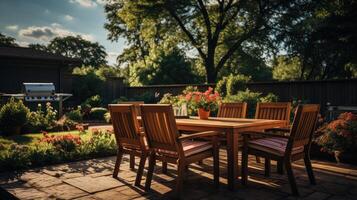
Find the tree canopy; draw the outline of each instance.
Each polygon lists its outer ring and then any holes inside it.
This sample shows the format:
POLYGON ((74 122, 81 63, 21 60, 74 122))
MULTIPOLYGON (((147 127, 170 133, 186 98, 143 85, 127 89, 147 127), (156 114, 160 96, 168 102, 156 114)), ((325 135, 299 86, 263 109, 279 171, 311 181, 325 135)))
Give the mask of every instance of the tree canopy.
POLYGON ((100 45, 98 42, 94 42, 88 41, 79 36, 80 35, 76 36, 57 37, 50 41, 49 45, 32 44, 28 46, 40 50, 47 51, 55 54, 59 54, 68 57, 73 58, 77 58, 81 60, 84 66, 91 66, 97 68, 102 65, 106 65, 107 63, 106 59, 107 55, 104 46, 100 45))
MULTIPOLYGON (((107 17, 105 28, 109 31, 108 38, 114 41, 123 36, 127 41, 128 46, 118 58, 121 63, 134 63, 139 60, 143 62, 154 44, 163 43, 174 38, 177 46, 192 56, 200 59, 206 75, 207 82, 215 82, 218 78, 231 73, 249 75, 254 80, 269 80, 272 73, 267 61, 284 52, 286 59, 292 59, 291 64, 296 57, 300 60, 298 68, 299 74, 298 79, 313 79, 352 78, 356 72, 356 32, 357 28, 356 1, 344 0, 323 0, 319 1, 305 0, 296 0, 286 1, 282 0, 270 1, 226 0, 161 0, 157 1, 145 0, 132 1, 128 0, 112 0, 104 6, 107 17)), ((297 70, 295 65, 293 71, 297 70)))
POLYGON ((0 35, 0 47, 16 47, 18 46, 16 42, 15 38, 9 36, 3 35, 1 32, 0 35))
POLYGON ((207 82, 215 82, 219 73, 229 60, 234 56, 237 51, 248 53, 251 49, 257 46, 269 45, 270 40, 270 32, 277 21, 275 18, 284 15, 287 8, 294 7, 299 7, 300 5, 294 1, 261 1, 209 0, 162 0, 158 1, 142 0, 137 1, 121 0, 116 0, 106 5, 106 12, 108 21, 105 26, 109 32, 109 39, 116 40, 120 37, 125 37, 130 45, 139 51, 135 56, 139 57, 147 51, 148 43, 153 42, 163 41, 170 35, 174 35, 180 45, 187 50, 194 49, 197 55, 203 62, 206 73, 207 82))

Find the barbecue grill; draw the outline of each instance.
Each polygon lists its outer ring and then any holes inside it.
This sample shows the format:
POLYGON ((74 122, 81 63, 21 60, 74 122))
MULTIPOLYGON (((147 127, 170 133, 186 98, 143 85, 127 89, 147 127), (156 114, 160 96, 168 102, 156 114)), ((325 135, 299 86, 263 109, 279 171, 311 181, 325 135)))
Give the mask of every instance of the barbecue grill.
POLYGON ((2 96, 7 97, 12 97, 25 100, 27 102, 59 102, 59 115, 61 118, 63 111, 63 101, 67 100, 68 98, 72 96, 72 94, 62 93, 55 93, 55 85, 52 83, 23 83, 22 90, 23 93, 17 94, 2 94, 2 96))

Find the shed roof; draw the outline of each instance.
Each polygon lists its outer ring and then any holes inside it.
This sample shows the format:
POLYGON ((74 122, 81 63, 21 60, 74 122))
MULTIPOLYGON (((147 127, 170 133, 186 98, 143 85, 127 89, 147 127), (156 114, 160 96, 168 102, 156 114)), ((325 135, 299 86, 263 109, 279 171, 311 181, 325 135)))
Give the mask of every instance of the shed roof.
POLYGON ((69 58, 64 56, 51 53, 31 48, 21 47, 0 47, 0 57, 22 58, 41 60, 45 60, 60 61, 70 64, 72 63, 75 64, 81 63, 80 59, 69 58))

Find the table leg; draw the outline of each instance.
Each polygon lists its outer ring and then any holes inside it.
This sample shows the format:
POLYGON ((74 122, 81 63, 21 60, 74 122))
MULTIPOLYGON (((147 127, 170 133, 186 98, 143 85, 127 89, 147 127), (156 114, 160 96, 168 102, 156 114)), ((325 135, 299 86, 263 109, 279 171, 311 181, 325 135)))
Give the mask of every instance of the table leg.
POLYGON ((228 177, 228 188, 231 190, 235 190, 236 186, 236 183, 238 175, 238 169, 239 165, 238 160, 238 134, 234 133, 232 130, 228 130, 226 131, 227 145, 227 157, 228 177))

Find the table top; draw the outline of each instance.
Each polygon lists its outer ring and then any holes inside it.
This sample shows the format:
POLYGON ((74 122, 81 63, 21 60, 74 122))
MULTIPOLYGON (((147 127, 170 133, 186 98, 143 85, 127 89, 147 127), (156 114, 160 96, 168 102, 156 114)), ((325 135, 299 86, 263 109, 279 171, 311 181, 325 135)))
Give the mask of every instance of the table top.
MULTIPOLYGON (((280 125, 284 123, 286 123, 286 121, 282 120, 277 120, 257 119, 235 118, 226 118, 210 117, 209 119, 205 120, 200 119, 197 117, 189 117, 191 118, 183 119, 185 118, 176 119, 176 124, 180 126, 199 126, 221 128, 243 128, 255 126, 260 125, 280 125)), ((141 120, 141 117, 139 115, 138 120, 141 120)))

